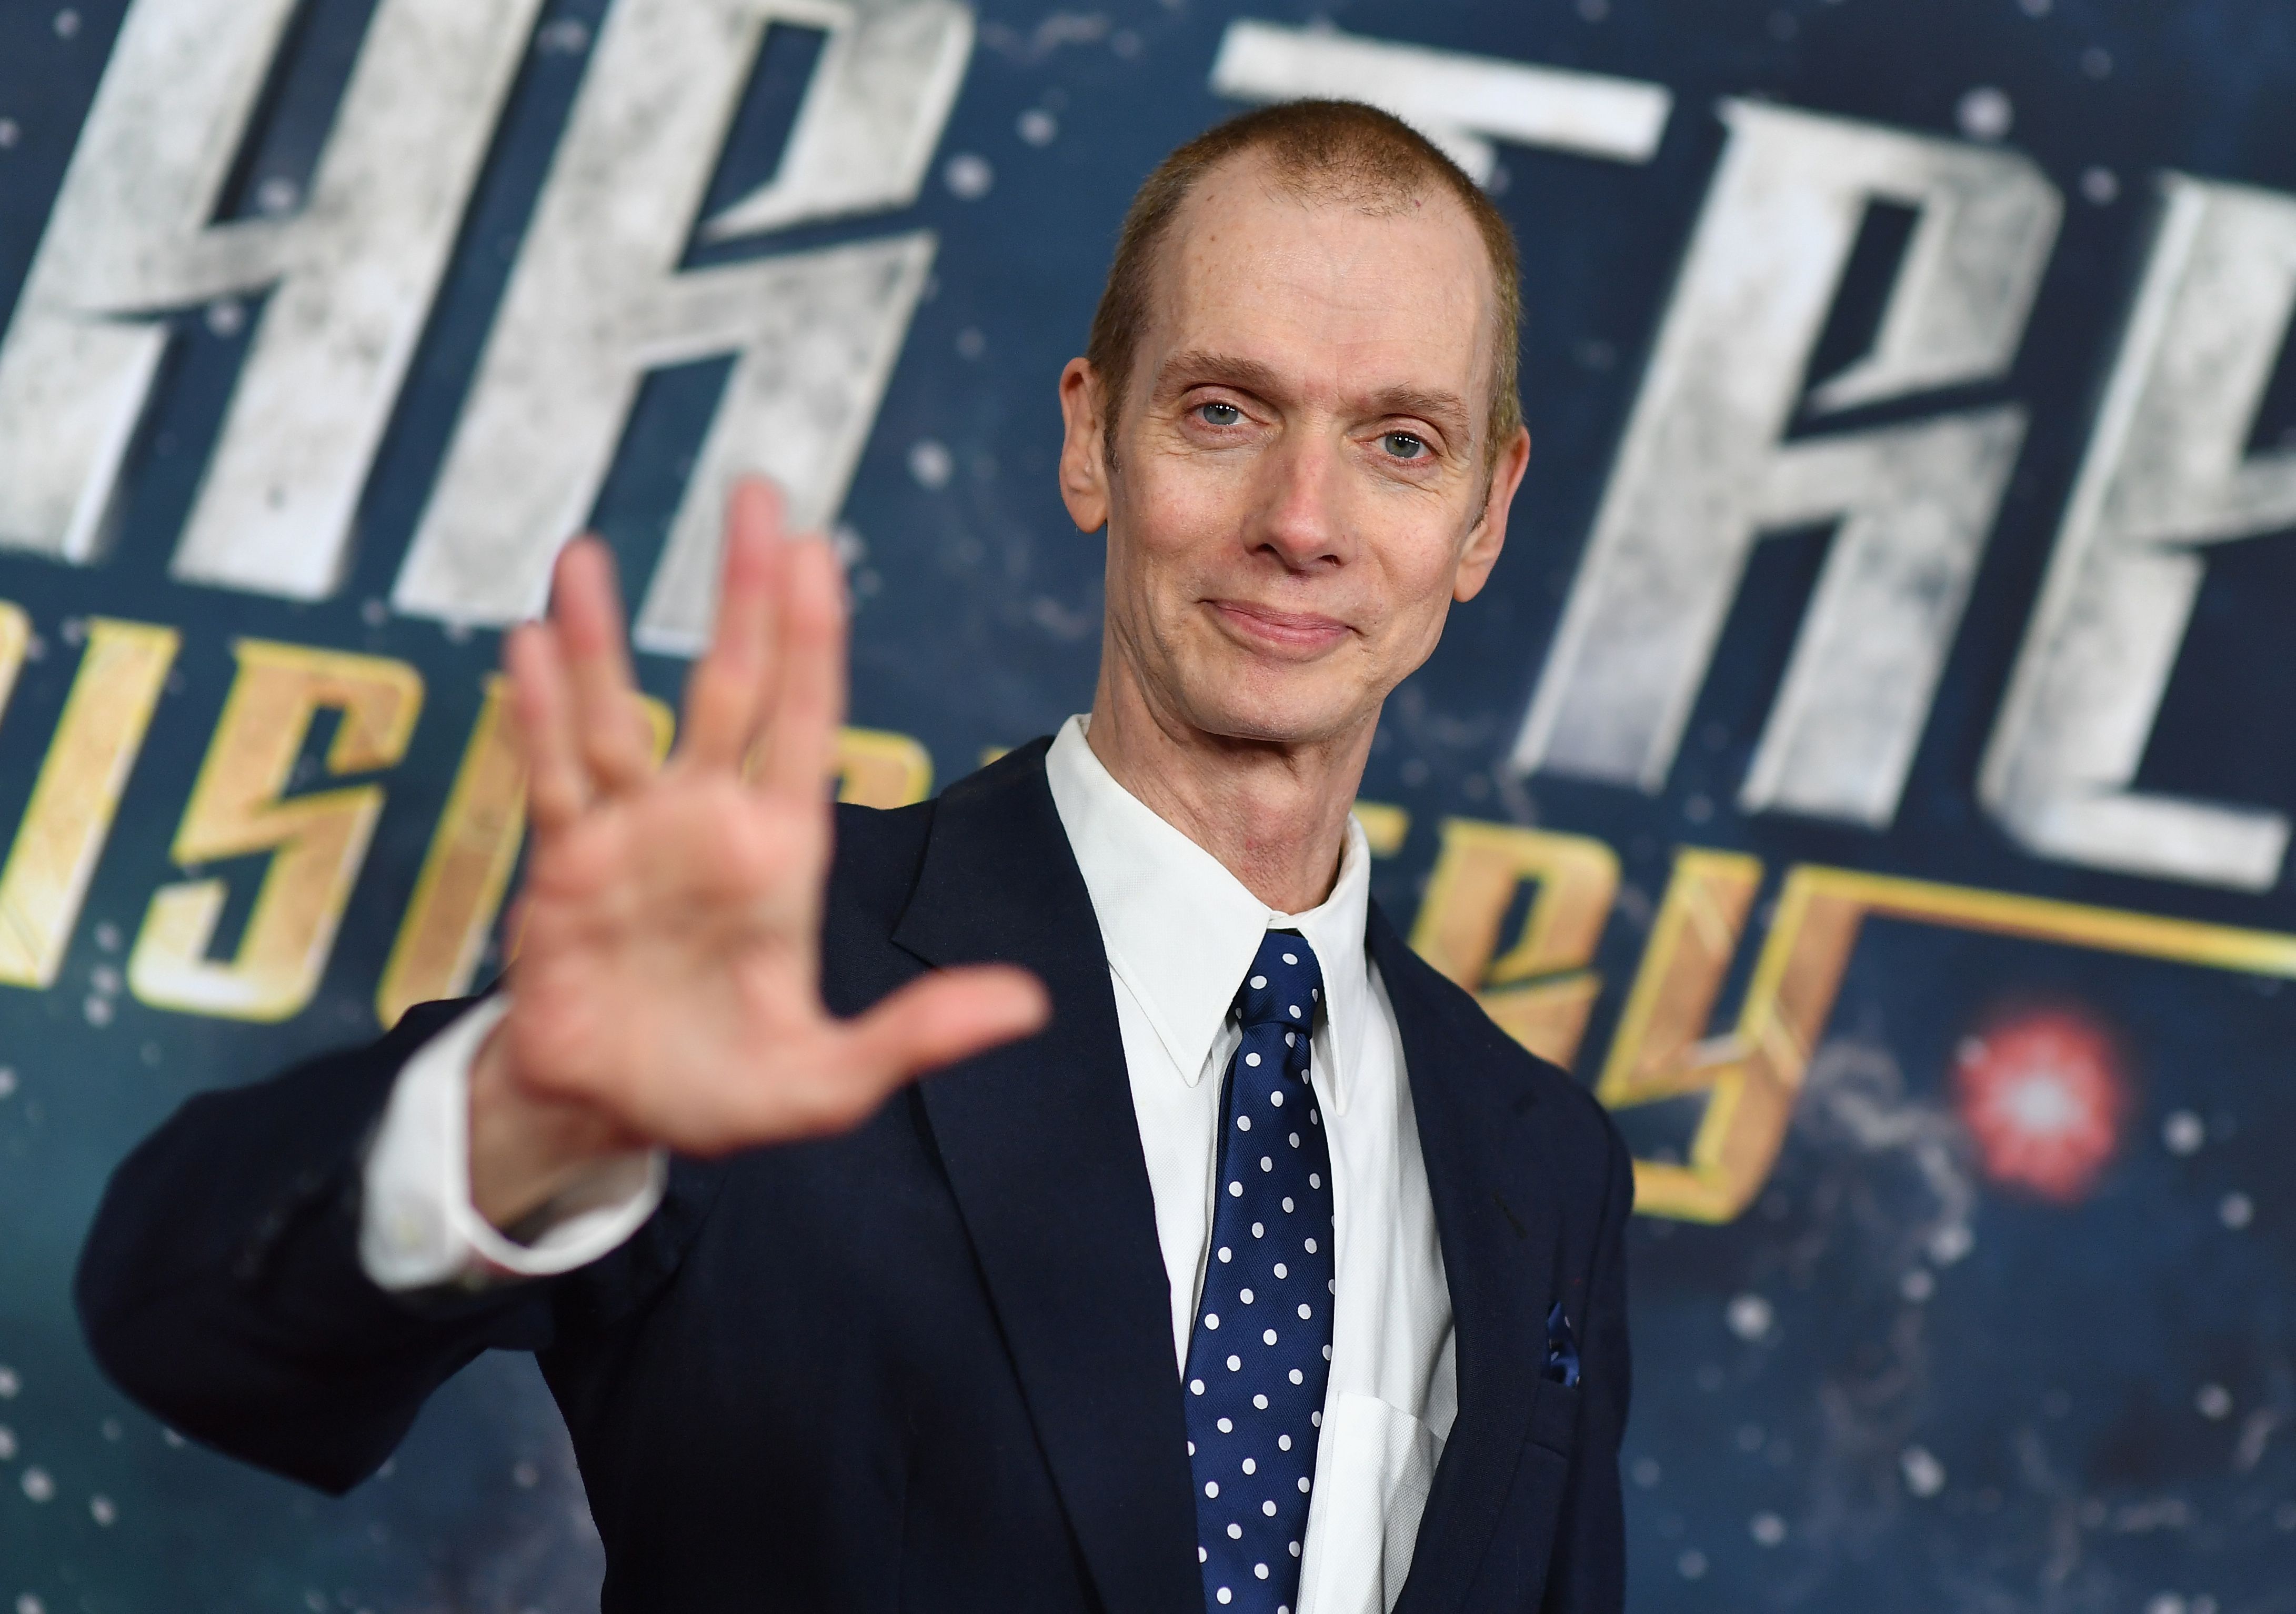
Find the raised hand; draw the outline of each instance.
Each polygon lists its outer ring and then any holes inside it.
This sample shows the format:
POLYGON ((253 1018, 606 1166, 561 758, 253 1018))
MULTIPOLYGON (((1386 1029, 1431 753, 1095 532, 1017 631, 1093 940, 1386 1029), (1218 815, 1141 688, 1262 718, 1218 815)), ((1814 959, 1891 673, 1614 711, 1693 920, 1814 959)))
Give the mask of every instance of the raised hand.
POLYGON ((843 580, 827 543, 784 535, 778 494, 755 479, 737 487, 729 509, 718 616, 710 646, 692 669, 676 749, 658 771, 630 668, 611 557, 594 538, 571 544, 557 562, 550 619, 515 629, 504 646, 518 734, 529 766, 531 832, 519 954, 505 987, 511 1007, 473 1064, 471 1182, 480 1212, 505 1227, 552 1199, 602 1154, 653 1143, 701 1156, 833 1133, 860 1123, 905 1081, 1041 1026, 1049 1010, 1041 985, 1014 968, 980 967, 929 974, 851 1021, 833 1018, 821 1002, 818 947, 833 824, 828 786, 845 695, 843 580))

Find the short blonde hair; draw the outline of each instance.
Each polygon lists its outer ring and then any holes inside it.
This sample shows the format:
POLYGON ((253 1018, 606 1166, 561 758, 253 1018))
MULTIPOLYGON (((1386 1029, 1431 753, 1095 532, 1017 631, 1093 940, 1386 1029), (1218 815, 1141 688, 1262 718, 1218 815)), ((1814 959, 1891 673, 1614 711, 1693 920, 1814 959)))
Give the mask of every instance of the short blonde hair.
POLYGON ((1225 121, 1172 152, 1141 184, 1125 214, 1107 283, 1093 321, 1086 356, 1101 381, 1106 426, 1112 431, 1141 332, 1149 321, 1156 252, 1181 205, 1204 175, 1229 158, 1250 152, 1266 157, 1276 184, 1310 199, 1340 201, 1382 214, 1402 209, 1431 191, 1448 193, 1467 210, 1483 242, 1493 277, 1496 314, 1492 395, 1483 454, 1486 466, 1522 424, 1518 375, 1521 304, 1519 251, 1509 225, 1487 196, 1439 147, 1402 120, 1368 105, 1347 101, 1303 100, 1257 109, 1225 121))

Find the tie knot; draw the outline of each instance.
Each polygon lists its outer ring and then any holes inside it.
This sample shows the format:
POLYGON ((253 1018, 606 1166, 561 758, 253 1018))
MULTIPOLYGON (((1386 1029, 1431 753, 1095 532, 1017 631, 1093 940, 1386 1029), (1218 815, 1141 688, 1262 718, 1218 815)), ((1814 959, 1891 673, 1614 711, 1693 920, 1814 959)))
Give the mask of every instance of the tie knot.
POLYGON ((1275 1025, 1302 1031, 1311 1031, 1321 996, 1321 972, 1316 955, 1302 936, 1295 932, 1271 930, 1266 933, 1250 971, 1237 995, 1237 1010, 1241 1022, 1246 1028, 1275 1025))

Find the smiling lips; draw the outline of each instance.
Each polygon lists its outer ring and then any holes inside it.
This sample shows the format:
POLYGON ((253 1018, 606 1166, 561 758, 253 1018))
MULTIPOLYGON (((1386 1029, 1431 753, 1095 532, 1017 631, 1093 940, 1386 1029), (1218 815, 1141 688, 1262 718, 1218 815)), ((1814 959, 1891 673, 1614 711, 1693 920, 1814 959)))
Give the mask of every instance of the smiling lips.
POLYGON ((1340 620, 1314 613, 1283 611, 1246 602, 1217 599, 1206 602, 1223 622, 1243 637, 1270 649, 1305 656, 1328 650, 1350 631, 1340 620))

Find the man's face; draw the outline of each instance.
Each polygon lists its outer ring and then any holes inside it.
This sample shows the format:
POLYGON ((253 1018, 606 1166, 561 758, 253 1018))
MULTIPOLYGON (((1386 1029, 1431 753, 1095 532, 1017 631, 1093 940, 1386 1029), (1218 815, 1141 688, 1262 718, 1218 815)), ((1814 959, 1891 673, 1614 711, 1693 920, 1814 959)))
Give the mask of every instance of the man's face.
POLYGON ((1496 314, 1488 258, 1467 211, 1446 194, 1378 217, 1341 201, 1305 201, 1272 184, 1249 152, 1207 175, 1177 216, 1159 253, 1152 318, 1138 342, 1107 458, 1096 380, 1082 360, 1064 375, 1063 495, 1079 528, 1108 527, 1106 677, 1133 679, 1159 720, 1234 740, 1296 743, 1337 740, 1368 729, 1387 693, 1432 651, 1451 602, 1478 593, 1503 543, 1505 510, 1528 458, 1525 438, 1485 458, 1496 314))

